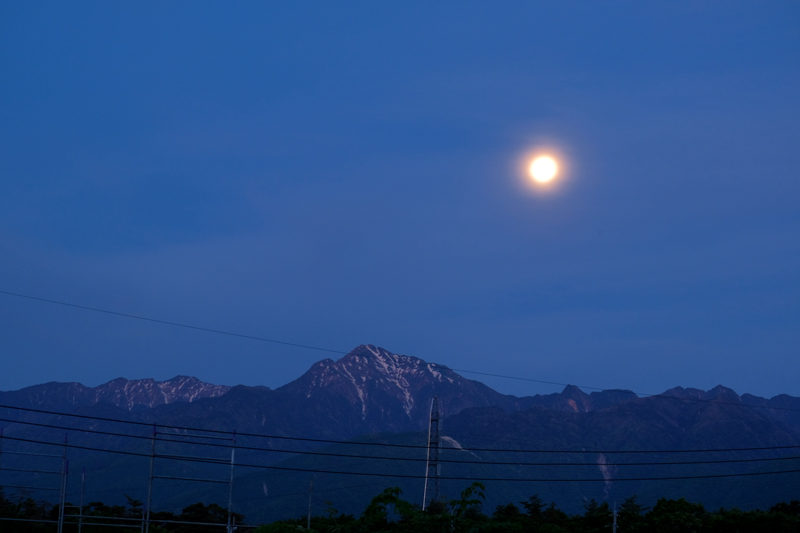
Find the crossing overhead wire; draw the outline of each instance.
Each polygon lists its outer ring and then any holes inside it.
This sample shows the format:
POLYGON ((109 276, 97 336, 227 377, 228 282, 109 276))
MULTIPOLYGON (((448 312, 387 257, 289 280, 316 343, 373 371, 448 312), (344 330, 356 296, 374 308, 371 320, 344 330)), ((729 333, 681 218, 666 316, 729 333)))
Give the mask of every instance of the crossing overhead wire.
MULTIPOLYGON (((170 321, 83 305, 9 291, 0 290, 0 294, 89 311, 181 328, 281 345, 343 355, 348 355, 348 351, 285 341, 240 333, 170 321)), ((800 412, 800 409, 774 406, 756 405, 697 398, 689 398, 666 394, 644 393, 621 389, 612 389, 582 385, 574 385, 580 388, 597 391, 620 392, 629 392, 641 397, 655 397, 681 401, 727 405, 759 409, 800 412)), ((566 386, 572 385, 567 383, 543 380, 463 369, 454 368, 439 364, 430 363, 441 368, 465 373, 551 385, 566 386)))
MULTIPOLYGON (((154 438, 166 442, 208 447, 230 449, 234 447, 239 450, 346 458, 355 458, 365 460, 377 460, 427 462, 426 458, 386 456, 365 456, 361 454, 353 454, 303 450, 291 450, 274 448, 202 442, 177 442, 173 440, 158 439, 156 435, 138 435, 90 429, 83 429, 38 422, 18 421, 0 417, 0 421, 61 430, 143 440, 150 440, 154 438)), ((800 456, 689 461, 657 461, 613 463, 614 466, 654 466, 747 463, 790 460, 799 460, 800 456)), ((597 466, 597 462, 535 462, 440 459, 441 463, 468 464, 472 465, 545 466, 597 466)), ((570 451, 562 452, 549 450, 544 452, 537 450, 525 450, 529 452, 552 453, 608 454, 610 451, 570 451)), ((509 450, 463 448, 457 451, 509 452, 509 450)), ((228 464, 228 459, 201 458, 193 457, 217 464, 228 464)), ((185 456, 159 454, 155 457, 171 459, 185 456)), ((784 449, 788 447, 766 447, 757 450, 769 450, 784 449)), ((755 450, 740 448, 723 451, 755 450)), ((666 453, 664 452, 650 452, 642 451, 646 453, 666 453)), ((618 451, 617 454, 628 453, 624 451, 618 451)), ((791 446, 790 448, 800 448, 800 446, 791 446)), ((674 450, 671 452, 679 452, 682 450, 674 450)), ((345 440, 342 444, 348 444, 345 440)), ((419 448, 428 449, 423 446, 419 448)))
MULTIPOLYGON (((753 451, 799 449, 800 445, 727 448, 706 449, 638 450, 553 450, 529 449, 475 448, 469 448, 468 451, 477 452, 536 453, 559 454, 654 454, 677 453, 707 453, 753 451)), ((169 429, 206 432, 220 434, 231 434, 234 432, 216 430, 123 420, 104 417, 66 413, 45 410, 4 405, 0 405, 0 409, 5 408, 53 415, 111 422, 169 429)), ((237 436, 307 442, 364 446, 373 446, 389 448, 422 449, 428 450, 427 445, 417 445, 374 442, 365 442, 329 439, 323 439, 237 432, 237 436)), ((57 426, 53 428, 77 431, 88 431, 80 429, 57 426)), ((27 423, 8 419, 2 419, 14 423, 27 423)), ((151 438, 146 436, 140 436, 136 438, 151 438)), ((101 430, 92 430, 101 434, 101 430)), ((202 443, 192 443, 198 445, 202 443)))
MULTIPOLYGON (((382 460, 420 462, 428 462, 428 458, 423 458, 387 456, 368 456, 357 454, 336 453, 302 450, 292 450, 269 448, 241 446, 237 445, 236 449, 241 450, 285 453, 303 455, 349 458, 358 458, 368 460, 382 460)), ((800 460, 800 456, 788 456, 784 457, 738 459, 705 460, 701 461, 661 461, 621 463, 607 463, 611 466, 648 466, 671 465, 688 465, 759 462, 767 461, 800 460)), ((529 462, 443 459, 439 458, 439 463, 467 464, 477 466, 484 465, 537 466, 583 466, 598 467, 597 462, 529 462)), ((195 445, 217 447, 230 449, 229 445, 210 443, 191 443, 195 445)), ((465 452, 480 451, 470 448, 453 449, 465 452)), ((607 453, 587 451, 583 454, 607 453)), ((220 458, 220 464, 224 464, 225 460, 220 458)))
MULTIPOLYGON (((382 473, 372 472, 359 472, 327 470, 241 463, 236 463, 238 467, 267 469, 311 473, 322 473, 326 474, 411 479, 425 479, 424 475, 382 473)), ((727 478, 800 473, 800 469, 785 470, 762 472, 751 472, 731 474, 716 474, 689 476, 670 476, 614 478, 614 481, 656 481, 727 478)), ((440 480, 503 482, 606 482, 605 478, 494 478, 479 476, 439 476, 440 480)), ((148 458, 152 456, 146 453, 104 449, 72 444, 62 445, 70 448, 148 458)), ((31 439, 6 436, 5 439, 23 442, 48 445, 53 443, 31 439)), ((190 458, 177 458, 173 460, 197 463, 210 463, 217 464, 216 462, 190 458)))

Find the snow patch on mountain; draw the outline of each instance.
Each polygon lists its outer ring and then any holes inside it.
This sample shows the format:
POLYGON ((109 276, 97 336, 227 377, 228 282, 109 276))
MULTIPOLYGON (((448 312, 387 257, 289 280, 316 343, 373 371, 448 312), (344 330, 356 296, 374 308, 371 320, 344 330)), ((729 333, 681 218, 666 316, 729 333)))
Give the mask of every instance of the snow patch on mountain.
POLYGON ((605 497, 608 498, 611 488, 613 478, 617 472, 617 466, 613 464, 608 463, 606 456, 603 454, 599 454, 597 461, 598 466, 603 476, 605 484, 604 491, 605 497))
POLYGON ((193 377, 185 376, 178 376, 166 381, 157 381, 153 379, 131 380, 119 378, 94 388, 94 394, 93 403, 109 403, 128 410, 140 407, 152 408, 161 405, 179 402, 193 402, 199 399, 217 397, 226 393, 230 387, 205 383, 193 377))
POLYGON ((444 402, 444 413, 461 411, 465 407, 495 405, 505 400, 503 396, 476 382, 463 378, 445 366, 427 362, 415 357, 393 353, 373 345, 361 345, 337 361, 326 359, 315 364, 300 378, 278 389, 311 398, 317 395, 343 398, 359 411, 363 421, 394 420, 388 424, 399 427, 418 427, 427 417, 427 406, 433 396, 438 394, 444 402))

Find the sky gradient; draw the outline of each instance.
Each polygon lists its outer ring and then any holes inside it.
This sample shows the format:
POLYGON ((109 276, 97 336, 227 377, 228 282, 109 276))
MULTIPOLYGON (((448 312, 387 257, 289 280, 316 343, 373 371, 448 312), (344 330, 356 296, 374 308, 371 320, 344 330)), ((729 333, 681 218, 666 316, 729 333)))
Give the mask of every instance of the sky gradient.
MULTIPOLYGON (((560 2, 321 3, 2 3, 0 14, 0 289, 160 319, 345 351, 365 342, 454 367, 544 380, 655 393, 677 385, 707 389, 719 384, 759 395, 800 394, 800 51, 800 5, 790 2, 560 2), (570 170, 557 194, 533 194, 519 183, 519 158, 541 145, 557 148, 570 170)), ((177 329, 0 295, 0 390, 56 380, 96 385, 117 377, 166 379, 182 373, 215 383, 279 386, 297 377, 324 353, 177 329)), ((521 395, 552 392, 559 387, 479 378, 500 391, 521 395)))

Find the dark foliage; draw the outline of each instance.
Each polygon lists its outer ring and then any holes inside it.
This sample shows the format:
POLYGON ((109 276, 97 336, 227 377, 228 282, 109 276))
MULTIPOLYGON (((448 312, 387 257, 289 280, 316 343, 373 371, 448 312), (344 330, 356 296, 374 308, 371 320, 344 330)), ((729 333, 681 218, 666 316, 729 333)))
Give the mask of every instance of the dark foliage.
MULTIPOLYGON (((481 483, 475 483, 463 492, 459 499, 448 502, 436 502, 424 511, 400 498, 400 489, 391 488, 376 496, 360 517, 336 515, 335 510, 326 517, 314 516, 311 521, 311 530, 317 533, 513 533, 590 533, 611 532, 615 513, 608 503, 590 500, 585 503, 583 513, 571 516, 557 508, 554 502, 547 507, 536 494, 521 503, 524 511, 513 503, 497 506, 490 517, 480 511, 485 488, 481 483)), ((746 512, 736 509, 708 512, 702 505, 689 502, 684 499, 672 500, 662 499, 651 509, 642 507, 632 495, 617 510, 617 531, 621 533, 642 532, 667 533, 800 533, 800 501, 776 504, 768 511, 757 510, 746 512)), ((307 522, 305 518, 278 522, 258 527, 255 533, 284 533, 304 531, 307 522)))
MULTIPOLYGON (((389 488, 375 496, 359 517, 339 513, 328 501, 325 516, 311 516, 311 531, 322 533, 499 533, 514 532, 549 533, 590 533, 611 532, 615 513, 607 502, 587 501, 581 514, 567 515, 552 503, 547 507, 536 494, 521 502, 523 510, 514 503, 497 506, 491 517, 482 512, 485 487, 480 483, 473 483, 454 500, 433 502, 425 510, 402 499, 400 488, 389 488)), ((707 511, 702 505, 684 500, 660 499, 652 509, 643 508, 632 495, 617 510, 616 520, 619 533, 647 532, 652 533, 800 533, 800 501, 794 500, 773 505, 768 511, 756 510, 746 512, 736 508, 707 511)), ((200 533, 225 531, 228 515, 226 509, 216 504, 197 503, 184 508, 180 514, 161 512, 152 514, 151 532, 200 533)), ((54 531, 55 523, 38 523, 31 520, 55 521, 58 517, 59 507, 24 496, 8 500, 0 489, 0 518, 24 519, 28 521, 0 521, 0 533, 42 533, 54 531)), ((92 502, 84 507, 86 529, 94 533, 119 533, 140 531, 143 513, 143 503, 128 497, 127 505, 108 506, 100 502, 92 502), (131 528, 94 525, 112 522, 118 524, 129 524, 131 528)), ((285 533, 306 531, 307 517, 264 524, 254 529, 255 533, 285 533)), ((65 533, 77 532, 77 519, 68 517, 64 527, 65 533)), ((243 516, 233 513, 236 523, 243 524, 243 516)))
MULTIPOLYGON (((78 531, 78 518, 72 515, 83 514, 83 530, 92 533, 123 533, 140 532, 144 512, 142 502, 126 496, 128 505, 108 506, 101 502, 92 502, 82 508, 83 513, 78 513, 80 507, 67 503, 65 510, 64 533, 70 533, 78 531), (93 524, 119 524, 116 526, 92 525, 93 524), (120 526, 130 525, 130 528, 120 526)), ((55 524, 46 522, 54 522, 58 520, 59 508, 48 503, 24 496, 19 497, 14 501, 7 499, 0 488, 0 519, 21 519, 20 521, 0 520, 0 533, 52 533, 55 529, 55 524)), ((208 533, 225 531, 223 527, 198 524, 227 524, 228 516, 227 509, 215 504, 196 503, 185 508, 178 514, 167 512, 157 512, 152 514, 150 531, 154 533, 168 532, 183 533, 208 533), (194 524, 169 523, 171 522, 194 522, 194 524)), ((244 524, 244 517, 237 513, 232 513, 235 523, 244 524)))

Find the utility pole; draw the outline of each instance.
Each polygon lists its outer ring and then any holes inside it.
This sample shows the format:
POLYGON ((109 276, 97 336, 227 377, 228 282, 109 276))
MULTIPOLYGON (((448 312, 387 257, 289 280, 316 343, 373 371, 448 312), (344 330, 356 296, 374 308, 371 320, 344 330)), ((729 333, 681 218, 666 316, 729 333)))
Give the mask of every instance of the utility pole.
POLYGON ((145 526, 145 533, 150 533, 150 520, 152 501, 153 477, 157 430, 156 424, 154 422, 153 427, 151 450, 148 487, 147 506, 143 515, 145 526))
POLYGON ((64 509, 66 501, 67 480, 69 463, 67 457, 68 436, 65 432, 64 443, 64 447, 62 459, 62 473, 61 486, 59 510, 58 516, 57 533, 63 533, 64 516, 65 514, 64 509))
POLYGON ((617 533, 617 513, 616 502, 614 503, 613 518, 612 533, 617 533))
POLYGON ((314 480, 313 475, 310 480, 309 491, 308 509, 307 522, 307 529, 310 530, 311 520, 312 501, 313 489, 313 484, 314 480))
POLYGON ((431 406, 429 428, 426 465, 426 470, 422 509, 424 511, 427 505, 428 483, 430 477, 434 477, 434 483, 432 501, 439 499, 440 493, 440 487, 439 483, 440 469, 439 457, 441 448, 440 434, 441 428, 441 420, 437 395, 432 400, 431 406))
POLYGON ((233 491, 234 473, 235 457, 236 435, 236 431, 234 430, 231 443, 230 473, 229 490, 228 513, 228 522, 227 533, 231 533, 235 530, 232 519, 233 491))
POLYGON ((78 533, 82 533, 83 517, 84 503, 85 481, 85 477, 86 469, 87 468, 83 467, 81 477, 81 487, 79 507, 79 512, 78 533))

